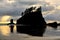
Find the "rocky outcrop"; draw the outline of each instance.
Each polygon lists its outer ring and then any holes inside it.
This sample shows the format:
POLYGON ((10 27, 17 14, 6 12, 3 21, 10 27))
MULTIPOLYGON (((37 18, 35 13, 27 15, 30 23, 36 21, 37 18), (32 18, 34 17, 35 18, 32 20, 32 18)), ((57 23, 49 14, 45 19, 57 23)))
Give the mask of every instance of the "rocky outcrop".
POLYGON ((34 36, 43 36, 44 33, 46 28, 46 23, 42 15, 41 11, 41 7, 39 7, 35 12, 31 11, 36 8, 32 7, 30 8, 25 11, 23 16, 17 20, 17 24, 22 24, 20 25, 15 26, 17 27, 17 32, 19 33, 23 33, 28 34, 34 36), (22 25, 23 25, 23 26, 22 27, 22 25))

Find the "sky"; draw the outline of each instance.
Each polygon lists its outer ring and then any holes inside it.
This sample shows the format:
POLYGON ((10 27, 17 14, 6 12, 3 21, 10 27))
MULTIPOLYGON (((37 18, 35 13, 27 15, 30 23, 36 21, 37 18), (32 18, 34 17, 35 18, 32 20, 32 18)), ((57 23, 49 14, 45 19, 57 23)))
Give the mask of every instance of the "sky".
POLYGON ((21 12, 24 12, 25 9, 31 7, 32 6, 36 6, 37 7, 42 6, 42 12, 43 16, 47 22, 49 20, 60 21, 60 0, 0 0, 0 21, 7 21, 11 19, 12 17, 15 21, 16 20, 20 17, 21 17, 21 12))

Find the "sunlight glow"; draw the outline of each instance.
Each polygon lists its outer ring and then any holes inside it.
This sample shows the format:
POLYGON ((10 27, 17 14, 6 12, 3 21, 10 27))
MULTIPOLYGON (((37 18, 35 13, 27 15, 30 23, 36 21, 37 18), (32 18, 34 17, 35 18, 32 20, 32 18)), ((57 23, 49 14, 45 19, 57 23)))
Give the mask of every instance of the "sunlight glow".
POLYGON ((10 4, 14 3, 16 1, 14 0, 7 0, 6 2, 10 4))
POLYGON ((2 35, 8 36, 10 32, 9 27, 7 26, 0 26, 0 30, 2 35))
POLYGON ((7 22, 8 19, 12 17, 10 16, 5 15, 5 17, 4 15, 1 19, 1 22, 7 22))
MULTIPOLYGON (((5 36, 9 36, 10 32, 10 30, 9 26, 0 26, 0 34, 4 35, 5 36)), ((14 32, 16 32, 16 26, 14 24, 14 32)))
POLYGON ((60 6, 59 6, 55 9, 60 9, 60 6))
MULTIPOLYGON (((0 34, 4 35, 5 36, 9 36, 10 32, 10 29, 8 25, 3 25, 1 26, 0 27, 0 34)), ((12 17, 10 16, 6 15, 1 18, 1 22, 0 23, 9 23, 11 21, 7 21, 12 17)), ((15 24, 14 27, 14 33, 16 29, 16 28, 15 24)), ((13 22, 16 23, 16 21, 13 22)))

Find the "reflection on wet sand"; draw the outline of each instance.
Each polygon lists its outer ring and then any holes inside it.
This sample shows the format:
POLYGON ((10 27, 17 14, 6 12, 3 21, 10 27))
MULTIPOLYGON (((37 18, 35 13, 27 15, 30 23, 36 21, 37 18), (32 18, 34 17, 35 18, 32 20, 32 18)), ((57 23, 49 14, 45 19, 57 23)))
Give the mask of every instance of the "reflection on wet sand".
MULTIPOLYGON (((8 36, 10 34, 10 30, 9 26, 0 26, 0 34, 5 35, 3 36, 8 36)), ((14 33, 16 29, 16 26, 14 26, 14 33)))
POLYGON ((10 33, 9 26, 0 26, 0 40, 58 40, 59 39, 60 40, 60 36, 53 36, 55 33, 55 32, 58 33, 60 32, 60 31, 58 32, 55 30, 55 31, 50 28, 48 28, 48 31, 47 29, 44 35, 44 37, 40 37, 32 36, 25 34, 20 34, 22 33, 17 34, 16 31, 16 25, 14 28, 14 33, 10 33), (53 35, 51 36, 49 35, 53 35), (52 34, 50 34, 50 33, 51 33, 52 34))

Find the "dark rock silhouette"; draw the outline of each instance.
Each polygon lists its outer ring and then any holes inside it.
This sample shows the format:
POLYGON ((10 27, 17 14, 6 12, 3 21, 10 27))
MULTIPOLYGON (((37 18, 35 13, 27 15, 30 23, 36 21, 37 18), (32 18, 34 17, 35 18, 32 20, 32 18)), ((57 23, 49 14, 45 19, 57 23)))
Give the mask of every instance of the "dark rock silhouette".
POLYGON ((35 12, 31 11, 35 9, 35 7, 32 7, 28 9, 24 12, 24 16, 23 16, 17 20, 17 24, 22 24, 20 25, 15 26, 17 27, 17 32, 20 33, 24 33, 34 36, 43 36, 44 33, 46 28, 46 23, 42 15, 41 11, 41 7, 39 7, 35 12))
POLYGON ((9 24, 7 24, 11 26, 9 26, 10 28, 10 32, 13 33, 14 23, 13 24, 13 19, 11 19, 9 24))
POLYGON ((58 22, 54 22, 52 23, 48 23, 47 25, 52 27, 52 28, 56 29, 59 24, 56 23, 58 22))

